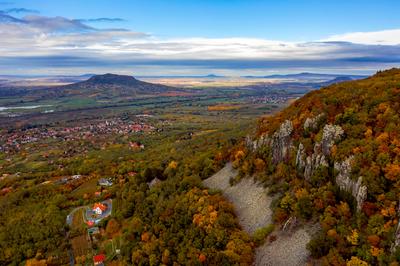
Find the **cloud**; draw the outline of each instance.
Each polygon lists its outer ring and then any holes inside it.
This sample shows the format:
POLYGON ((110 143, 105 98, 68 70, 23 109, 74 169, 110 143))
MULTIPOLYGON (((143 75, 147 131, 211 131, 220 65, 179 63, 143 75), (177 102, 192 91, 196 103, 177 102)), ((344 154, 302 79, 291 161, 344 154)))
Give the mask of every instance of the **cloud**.
POLYGON ((80 19, 77 21, 89 23, 103 22, 107 22, 111 23, 116 22, 123 22, 127 20, 120 18, 109 18, 103 17, 101 18, 84 19, 80 19))
POLYGON ((41 30, 45 32, 79 32, 94 31, 95 29, 79 21, 75 20, 68 19, 63 17, 47 17, 35 15, 30 15, 23 18, 24 22, 31 27, 41 30))
POLYGON ((14 17, 2 11, 0 11, 0 23, 23 23, 24 21, 20 19, 14 17))
POLYGON ((392 29, 388 30, 369 32, 355 32, 332 36, 322 41, 341 41, 348 42, 365 44, 390 45, 400 45, 400 29, 392 29))
POLYGON ((3 12, 8 13, 36 13, 36 14, 40 13, 39 11, 31 9, 21 8, 9 8, 11 9, 7 9, 3 12))
MULTIPOLYGON (((188 70, 209 72, 210 69, 224 71, 240 71, 280 69, 333 69, 342 68, 355 70, 360 69, 377 69, 400 64, 400 46, 396 40, 400 34, 400 30, 387 31, 367 33, 352 33, 330 37, 324 40, 309 42, 288 42, 251 38, 197 38, 163 39, 141 32, 137 32, 125 29, 99 28, 87 24, 88 20, 79 20, 62 17, 49 17, 37 15, 30 15, 18 18, 0 11, 0 35, 3 39, 0 43, 0 72, 12 68, 21 71, 33 70, 46 72, 55 69, 69 73, 75 69, 90 72, 94 69, 107 68, 112 70, 132 68, 137 69, 153 69, 157 68, 161 71, 180 70, 187 72, 188 70)), ((101 21, 120 20, 109 18, 91 19, 101 21)))

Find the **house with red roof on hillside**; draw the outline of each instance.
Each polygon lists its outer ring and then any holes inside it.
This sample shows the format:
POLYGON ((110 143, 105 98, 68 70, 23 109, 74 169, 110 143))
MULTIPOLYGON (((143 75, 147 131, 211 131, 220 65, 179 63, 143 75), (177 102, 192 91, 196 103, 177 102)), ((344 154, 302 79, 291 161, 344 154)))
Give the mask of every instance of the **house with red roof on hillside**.
POLYGON ((104 264, 104 260, 105 262, 106 256, 103 254, 100 254, 93 256, 93 261, 95 266, 103 266, 104 264))
POLYGON ((97 215, 101 215, 103 212, 107 210, 107 206, 105 204, 99 203, 95 203, 92 209, 97 215))

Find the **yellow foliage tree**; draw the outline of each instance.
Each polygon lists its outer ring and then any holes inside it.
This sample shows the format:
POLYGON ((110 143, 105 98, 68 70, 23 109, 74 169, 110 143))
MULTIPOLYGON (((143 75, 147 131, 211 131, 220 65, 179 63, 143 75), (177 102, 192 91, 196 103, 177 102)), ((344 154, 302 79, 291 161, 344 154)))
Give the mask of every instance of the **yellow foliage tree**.
POLYGON ((372 248, 371 246, 370 252, 372 256, 377 257, 383 253, 383 250, 379 248, 373 246, 372 248))
POLYGON ((347 260, 346 266, 367 266, 370 265, 366 262, 358 258, 359 257, 352 256, 350 260, 348 262, 347 260))
POLYGON ((168 168, 172 169, 176 169, 178 164, 176 161, 172 161, 168 164, 168 168))
POLYGON ((257 158, 254 162, 255 167, 258 172, 262 172, 260 171, 264 170, 266 164, 265 164, 264 160, 263 160, 259 158, 257 158))
POLYGON ((372 137, 373 133, 372 129, 370 128, 368 128, 364 134, 365 138, 369 139, 370 138, 372 137))
POLYGON ((346 237, 347 241, 353 245, 358 245, 359 234, 357 230, 355 229, 353 229, 351 233, 351 234, 346 237))
POLYGON ((400 176, 400 165, 396 164, 398 163, 392 163, 394 164, 390 164, 386 165, 385 170, 384 168, 385 173, 385 177, 390 180, 393 181, 397 181, 400 176))

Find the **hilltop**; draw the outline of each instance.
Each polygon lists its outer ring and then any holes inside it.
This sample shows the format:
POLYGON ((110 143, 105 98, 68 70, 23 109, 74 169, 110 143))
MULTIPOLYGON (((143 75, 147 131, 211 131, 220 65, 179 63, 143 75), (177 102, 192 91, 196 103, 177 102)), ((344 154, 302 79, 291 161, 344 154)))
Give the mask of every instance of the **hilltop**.
POLYGON ((87 80, 71 84, 42 89, 34 90, 30 91, 30 96, 35 97, 55 98, 76 96, 88 98, 94 98, 98 99, 105 98, 115 98, 122 97, 133 98, 145 95, 153 95, 165 92, 178 90, 179 89, 163 85, 150 83, 138 80, 131 76, 111 74, 97 75, 91 77, 87 80))
POLYGON ((255 136, 247 138, 243 146, 237 148, 233 156, 234 160, 233 164, 239 171, 239 179, 254 175, 268 188, 270 194, 275 196, 276 200, 271 206, 274 213, 274 222, 278 225, 291 224, 297 226, 317 222, 318 233, 314 235, 308 245, 312 257, 317 263, 327 265, 339 265, 356 262, 360 265, 387 265, 400 259, 400 225, 399 221, 400 171, 400 129, 398 125, 400 121, 400 69, 391 69, 362 80, 338 83, 307 94, 276 115, 260 119, 255 136))

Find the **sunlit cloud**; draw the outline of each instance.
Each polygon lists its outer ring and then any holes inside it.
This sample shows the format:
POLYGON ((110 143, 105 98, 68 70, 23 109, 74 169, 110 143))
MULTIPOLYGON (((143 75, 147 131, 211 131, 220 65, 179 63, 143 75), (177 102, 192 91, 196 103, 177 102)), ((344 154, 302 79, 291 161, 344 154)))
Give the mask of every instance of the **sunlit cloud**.
POLYGON ((341 41, 348 42, 365 44, 388 45, 400 45, 400 29, 392 29, 388 30, 369 32, 356 32, 343 34, 339 35, 335 35, 328 38, 324 41, 341 41))
POLYGON ((112 22, 124 22, 127 20, 120 18, 113 18, 101 17, 103 18, 98 18, 82 19, 78 19, 78 21, 86 23, 90 23, 105 22, 109 23, 112 22))

